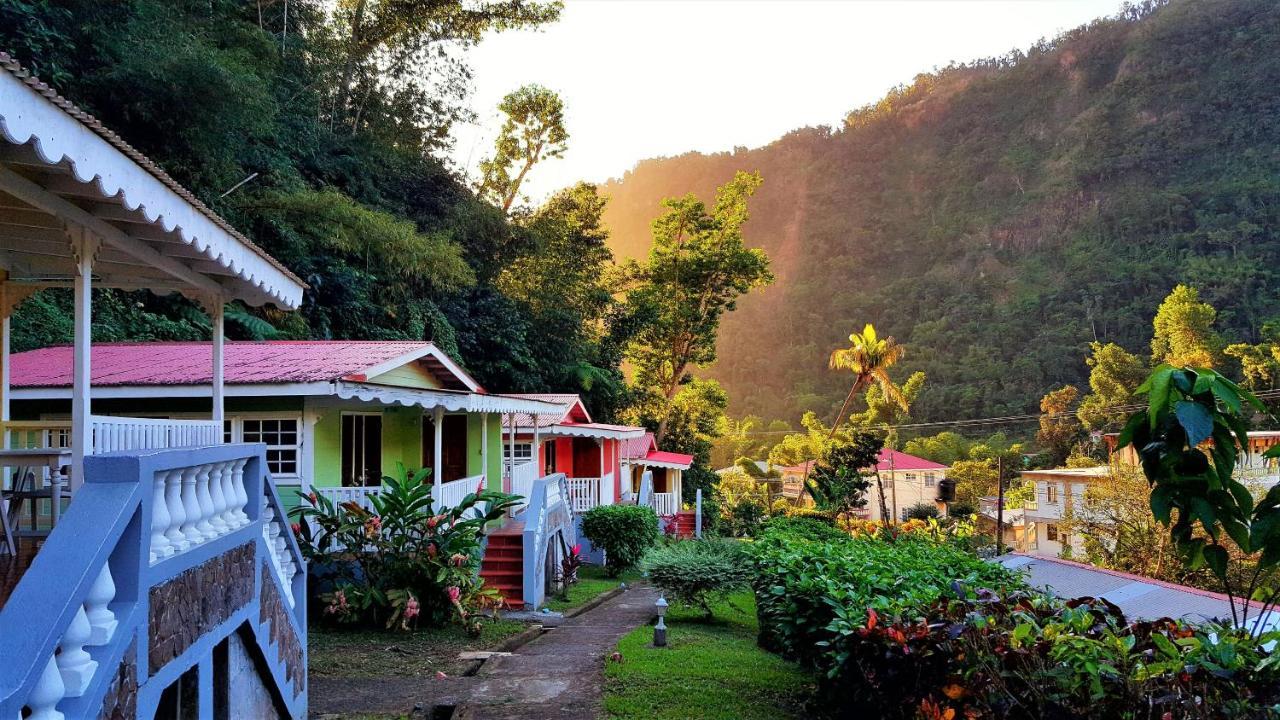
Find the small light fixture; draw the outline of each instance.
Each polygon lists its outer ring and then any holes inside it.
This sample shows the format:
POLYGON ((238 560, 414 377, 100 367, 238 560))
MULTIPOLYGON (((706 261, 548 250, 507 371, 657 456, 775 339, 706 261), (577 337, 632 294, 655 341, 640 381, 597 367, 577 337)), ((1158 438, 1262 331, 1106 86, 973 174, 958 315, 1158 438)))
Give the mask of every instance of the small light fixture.
POLYGON ((665 647, 667 644, 667 630, 664 620, 668 604, 664 596, 660 596, 655 604, 658 615, 658 620, 654 628, 653 643, 654 647, 665 647))

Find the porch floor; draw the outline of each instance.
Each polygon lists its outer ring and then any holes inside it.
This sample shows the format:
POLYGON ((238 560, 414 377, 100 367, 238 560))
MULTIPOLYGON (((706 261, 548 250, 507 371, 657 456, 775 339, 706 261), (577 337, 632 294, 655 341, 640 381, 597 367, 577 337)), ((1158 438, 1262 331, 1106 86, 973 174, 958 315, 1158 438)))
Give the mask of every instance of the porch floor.
POLYGON ((523 533, 525 523, 522 521, 516 521, 512 520, 507 522, 500 528, 489 533, 491 535, 519 535, 523 533))
POLYGON ((0 538, 0 568, 0 608, 3 608, 12 592, 34 560, 40 547, 43 542, 43 538, 15 537, 16 555, 9 555, 7 548, 3 546, 4 540, 0 538))

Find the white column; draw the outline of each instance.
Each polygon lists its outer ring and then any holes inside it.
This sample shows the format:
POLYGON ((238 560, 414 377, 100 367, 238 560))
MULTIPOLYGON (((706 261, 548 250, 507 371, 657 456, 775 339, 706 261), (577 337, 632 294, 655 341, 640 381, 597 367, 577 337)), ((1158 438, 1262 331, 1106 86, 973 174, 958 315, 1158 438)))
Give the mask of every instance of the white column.
POLYGON ((508 476, 514 483, 515 454, 516 426, 515 413, 507 413, 509 427, 507 460, 508 476))
POLYGON ((444 413, 442 407, 436 407, 433 412, 433 446, 434 450, 432 476, 433 474, 433 484, 438 489, 442 484, 442 430, 444 413))
POLYGON ((225 418, 224 385, 224 343, 225 329, 224 306, 222 298, 214 296, 209 302, 209 311, 212 321, 212 419, 219 423, 218 433, 220 438, 223 432, 221 425, 225 418))
POLYGON ((73 254, 76 262, 76 277, 74 281, 74 335, 72 417, 72 462, 70 486, 73 492, 84 483, 84 457, 91 452, 92 443, 90 418, 91 414, 90 394, 91 390, 91 284, 94 261, 100 240, 82 228, 69 229, 73 254))
POLYGON ((538 415, 532 413, 533 423, 533 438, 531 448, 531 460, 535 465, 536 471, 535 475, 540 478, 544 474, 543 470, 545 466, 543 465, 540 457, 541 449, 541 442, 539 430, 538 415))
MULTIPOLYGON (((7 281, 0 284, 0 422, 8 423, 11 419, 10 410, 10 346, 12 305, 11 300, 11 287, 7 281)), ((8 448, 9 434, 6 428, 0 433, 4 448, 8 448)))
MULTIPOLYGON (((481 447, 482 474, 485 479, 485 484, 486 490, 490 488, 489 476, 488 453, 488 438, 489 413, 481 413, 482 426, 481 437, 482 438, 481 447)), ((499 481, 499 489, 501 484, 499 481)))

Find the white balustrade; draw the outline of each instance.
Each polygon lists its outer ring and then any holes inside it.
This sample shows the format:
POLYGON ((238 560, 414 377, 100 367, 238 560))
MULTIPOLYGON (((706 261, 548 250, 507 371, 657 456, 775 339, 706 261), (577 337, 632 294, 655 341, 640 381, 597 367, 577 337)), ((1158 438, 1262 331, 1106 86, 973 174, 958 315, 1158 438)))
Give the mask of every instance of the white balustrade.
POLYGON ((223 437, 222 423, 212 420, 185 420, 98 416, 91 416, 90 421, 92 436, 91 450, 93 454, 116 451, 204 446, 221 444, 223 437))
POLYGON ((115 598, 116 588, 109 564, 104 564, 103 568, 90 588, 85 601, 86 615, 91 627, 91 634, 88 644, 92 646, 106 645, 114 635, 119 623, 109 605, 115 598))
POLYGON ((87 689, 99 664, 83 648, 91 639, 92 629, 83 606, 79 606, 60 643, 56 661, 64 686, 64 696, 69 697, 80 697, 87 689))
POLYGON ((675 500, 675 493, 670 492, 664 493, 653 493, 653 506, 657 515, 662 516, 667 516, 675 514, 678 510, 675 500))
POLYGON ((522 498, 519 508, 527 505, 528 499, 531 495, 534 483, 538 480, 537 462, 527 462, 516 466, 510 480, 510 493, 522 498))
POLYGON ((248 460, 242 458, 157 472, 154 477, 150 557, 152 564, 229 533, 249 523, 245 509, 247 494, 244 486, 243 469, 248 460))
POLYGON ((600 490, 602 479, 598 477, 588 478, 567 478, 568 493, 572 501, 572 508, 575 513, 588 511, 600 504, 600 490))
POLYGON ((28 699, 26 708, 29 712, 25 720, 64 720, 65 716, 56 709, 57 704, 66 696, 66 688, 61 674, 54 658, 51 657, 36 683, 28 699))
POLYGON ((381 486, 370 486, 366 487, 339 487, 315 488, 314 490, 318 495, 326 498, 336 505, 347 502, 353 502, 363 509, 373 509, 368 497, 381 493, 381 486))
POLYGON ((435 489, 435 506, 438 512, 448 508, 457 507, 467 495, 476 492, 477 487, 485 480, 483 474, 443 483, 435 489))
POLYGON ((293 593, 293 579, 301 570, 291 553, 284 533, 292 532, 291 528, 284 525, 282 518, 278 516, 274 507, 269 501, 264 503, 262 511, 263 524, 262 531, 263 537, 269 550, 273 568, 285 591, 285 595, 290 608, 296 603, 293 593))

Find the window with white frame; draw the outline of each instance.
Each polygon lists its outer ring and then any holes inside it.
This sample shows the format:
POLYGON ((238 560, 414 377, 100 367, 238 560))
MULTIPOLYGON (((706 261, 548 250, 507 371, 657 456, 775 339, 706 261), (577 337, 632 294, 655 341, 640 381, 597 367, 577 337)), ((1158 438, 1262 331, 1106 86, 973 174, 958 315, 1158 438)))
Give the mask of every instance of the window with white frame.
POLYGON ((522 465, 532 461, 532 444, 518 442, 513 445, 510 443, 503 443, 503 456, 504 462, 511 462, 513 455, 512 451, 514 447, 514 461, 516 465, 522 465))
POLYGON ((1058 494, 1058 488, 1056 484, 1051 483, 1046 485, 1046 503, 1053 504, 1057 502, 1058 494))
POLYGON ((905 480, 908 484, 912 485, 916 483, 918 479, 916 473, 905 473, 905 480))
POLYGON ((927 488, 932 488, 936 487, 936 481, 937 479, 934 473, 924 473, 924 486, 927 488))
POLYGON ((344 485, 364 486, 381 484, 382 472, 381 460, 382 452, 382 415, 374 413, 343 413, 342 418, 342 478, 344 485))
POLYGON ((225 420, 223 424, 224 442, 266 443, 266 456, 268 469, 276 479, 296 479, 300 478, 301 420, 297 417, 238 417, 225 420))

